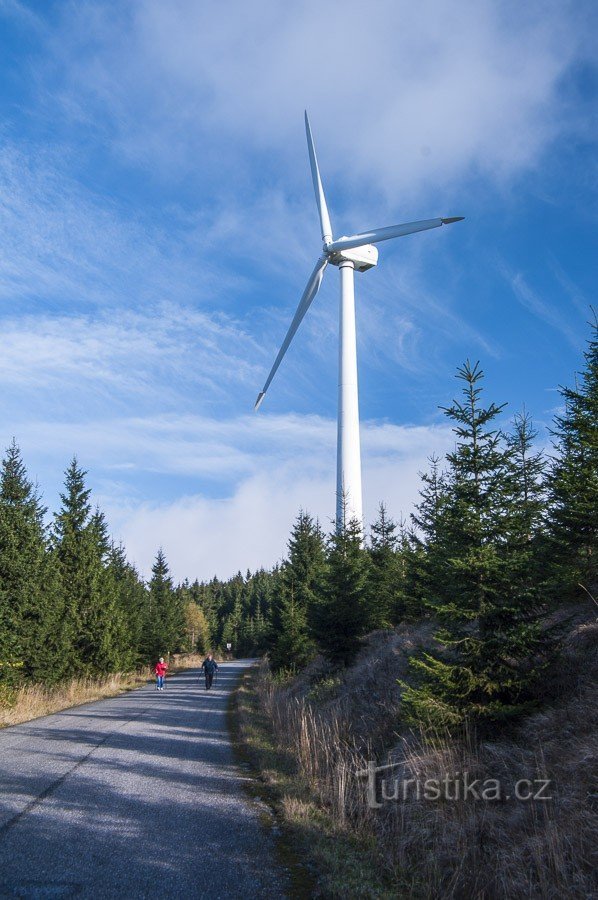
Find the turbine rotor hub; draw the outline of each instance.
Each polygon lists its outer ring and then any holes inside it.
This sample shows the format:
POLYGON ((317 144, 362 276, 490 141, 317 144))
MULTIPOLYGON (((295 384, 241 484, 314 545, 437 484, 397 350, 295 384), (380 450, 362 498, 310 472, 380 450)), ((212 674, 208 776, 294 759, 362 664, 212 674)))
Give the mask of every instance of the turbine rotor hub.
POLYGON ((372 244, 365 244, 354 248, 337 251, 328 251, 325 246, 324 250, 331 264, 338 266, 344 261, 352 262, 356 271, 363 272, 377 265, 378 257, 378 249, 372 244))

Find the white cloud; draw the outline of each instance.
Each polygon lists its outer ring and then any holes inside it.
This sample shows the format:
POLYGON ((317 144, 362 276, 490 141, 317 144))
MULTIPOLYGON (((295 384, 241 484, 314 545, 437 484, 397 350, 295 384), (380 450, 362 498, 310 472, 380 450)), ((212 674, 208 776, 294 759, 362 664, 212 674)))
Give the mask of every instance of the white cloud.
POLYGON ((591 12, 590 4, 481 2, 457 4, 443 0, 374 0, 366 9, 359 0, 323 3, 310 0, 283 6, 273 0, 247 4, 239 0, 222 5, 198 4, 189 0, 145 0, 139 3, 85 3, 69 8, 61 27, 52 37, 62 100, 70 115, 105 117, 107 131, 117 151, 172 180, 173 172, 209 176, 227 171, 237 185, 246 183, 252 154, 259 154, 269 178, 301 159, 300 184, 304 189, 304 151, 300 118, 303 107, 310 108, 328 175, 363 180, 395 203, 473 175, 501 181, 532 165, 565 122, 559 81, 579 52, 591 12))
MULTIPOLYGON (((172 569, 178 579, 186 577, 206 579, 215 574, 224 578, 240 570, 270 567, 285 556, 287 542, 292 524, 300 508, 307 509, 329 532, 334 514, 334 451, 318 461, 317 469, 328 468, 325 474, 306 472, 302 465, 261 465, 257 473, 241 481, 231 497, 214 499, 199 495, 186 496, 169 503, 147 503, 126 507, 104 504, 114 532, 123 539, 129 555, 145 574, 149 572, 157 547, 163 546, 172 569)), ((428 467, 427 458, 433 451, 442 452, 452 446, 452 437, 439 429, 429 434, 426 446, 409 446, 409 434, 401 434, 397 447, 383 458, 364 453, 365 518, 368 523, 376 518, 378 503, 383 501, 393 517, 408 516, 417 500, 420 480, 417 474, 428 467)))
MULTIPOLYGON (((31 65, 39 93, 30 96, 37 140, 51 136, 53 147, 5 141, 0 149, 0 301, 3 305, 0 405, 7 443, 14 432, 34 473, 61 472, 73 450, 88 471, 96 498, 146 574, 156 547, 163 543, 177 577, 205 577, 274 562, 283 552, 290 525, 301 505, 327 522, 334 510, 334 422, 325 416, 271 415, 272 408, 333 410, 333 389, 337 335, 334 272, 316 303, 281 371, 263 416, 246 415, 277 350, 319 248, 301 117, 304 105, 309 108, 337 232, 412 217, 466 212, 483 205, 484 188, 502 189, 539 164, 545 151, 571 124, 562 80, 581 54, 592 4, 385 0, 281 4, 271 0, 210 4, 184 0, 82 0, 28 16, 26 4, 5 0, 0 9, 34 30, 41 54, 31 65), (454 205, 457 191, 470 208, 454 205)), ((503 348, 455 311, 448 246, 464 224, 400 243, 400 269, 390 260, 357 286, 361 368, 366 378, 376 369, 376 389, 385 397, 420 378, 431 393, 447 348, 466 342, 496 359, 503 348)), ((367 520, 374 517, 378 500, 386 500, 393 516, 408 512, 417 492, 417 471, 453 441, 447 429, 366 422, 362 430, 367 520)), ((565 319, 519 274, 509 278, 520 304, 574 341, 565 319)))
MULTIPOLYGON (((239 570, 270 566, 283 557, 291 526, 300 508, 307 509, 329 530, 335 508, 335 423, 313 417, 263 417, 262 421, 241 419, 223 423, 211 423, 211 427, 222 434, 222 448, 214 444, 205 451, 223 462, 229 473, 241 474, 231 495, 216 498, 192 493, 166 503, 137 502, 121 503, 108 496, 101 499, 116 533, 124 542, 131 557, 147 573, 157 546, 163 546, 176 577, 207 578, 216 573, 223 578, 239 570), (232 447, 237 451, 236 470, 230 464, 232 447)), ((427 459, 432 453, 443 454, 453 445, 453 434, 447 426, 403 428, 386 424, 366 423, 362 428, 365 511, 366 522, 375 519, 379 502, 385 502, 392 516, 408 515, 419 493, 419 472, 427 468, 427 459)), ((184 451, 177 464, 187 464, 190 473, 199 468, 210 469, 209 457, 192 461, 184 451)), ((162 447, 165 464, 172 457, 167 447, 162 447)), ((205 446, 201 440, 196 449, 205 446)))
MULTIPOLYGON (((122 539, 132 559, 148 574, 156 548, 163 545, 176 578, 226 576, 240 569, 272 565, 283 555, 290 528, 300 508, 308 509, 327 529, 334 515, 336 422, 317 416, 242 416, 226 419, 195 416, 164 416, 79 422, 29 421, 18 430, 18 441, 34 476, 40 463, 58 473, 66 466, 65 448, 76 448, 80 463, 88 470, 94 499, 106 513, 115 539, 122 539), (158 500, 157 481, 164 486, 165 499, 158 500), (153 481, 152 492, 134 486, 147 483, 153 481)), ((361 425, 366 522, 375 519, 378 503, 384 500, 393 516, 408 515, 419 490, 418 471, 425 469, 430 453, 444 454, 453 444, 453 434, 446 425, 401 427, 388 423, 366 422, 361 425)), ((5 446, 12 435, 1 435, 5 446)))

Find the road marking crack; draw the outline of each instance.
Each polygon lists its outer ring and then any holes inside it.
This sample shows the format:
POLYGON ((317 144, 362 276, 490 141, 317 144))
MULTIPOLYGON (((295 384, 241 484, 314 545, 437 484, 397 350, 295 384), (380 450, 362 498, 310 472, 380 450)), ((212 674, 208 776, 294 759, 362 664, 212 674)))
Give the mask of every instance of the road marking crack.
POLYGON ((65 782, 67 778, 77 770, 102 746, 108 741, 108 739, 131 723, 138 720, 148 713, 154 706, 143 710, 137 715, 132 717, 118 727, 111 730, 99 741, 81 758, 69 769, 47 787, 36 797, 27 803, 25 807, 0 826, 0 837, 4 835, 21 821, 30 812, 45 801, 58 788, 65 782))

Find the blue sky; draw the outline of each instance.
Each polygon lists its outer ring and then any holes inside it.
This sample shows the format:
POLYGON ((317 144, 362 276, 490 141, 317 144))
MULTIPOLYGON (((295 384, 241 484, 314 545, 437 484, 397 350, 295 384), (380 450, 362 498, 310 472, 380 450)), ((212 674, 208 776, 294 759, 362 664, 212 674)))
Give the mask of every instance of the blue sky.
POLYGON ((560 384, 571 383, 580 363, 597 280, 596 43, 597 10, 593 2, 462 2, 375 0, 366 6, 356 2, 195 2, 188 0, 37 2, 0 1, 0 228, 0 312, 2 319, 0 438, 4 446, 15 436, 50 508, 56 508, 64 469, 74 452, 87 470, 94 497, 144 574, 161 544, 177 577, 203 578, 276 562, 299 507, 308 508, 327 525, 334 511, 338 275, 331 269, 257 416, 251 410, 321 247, 303 128, 303 108, 310 114, 335 234, 441 215, 465 215, 458 225, 382 244, 378 268, 356 278, 365 509, 370 521, 381 499, 395 516, 409 513, 428 454, 451 448, 451 437, 440 409, 456 394, 455 369, 468 357, 483 362, 488 400, 508 401, 504 422, 525 403, 546 443, 560 384))

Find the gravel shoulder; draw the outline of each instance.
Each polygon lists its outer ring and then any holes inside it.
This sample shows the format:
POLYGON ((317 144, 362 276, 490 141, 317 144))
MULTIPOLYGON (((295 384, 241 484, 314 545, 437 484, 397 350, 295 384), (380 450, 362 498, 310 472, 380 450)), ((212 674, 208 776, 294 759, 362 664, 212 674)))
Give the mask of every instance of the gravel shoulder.
POLYGON ((163 693, 150 685, 115 698, 92 703, 0 731, 0 896, 29 898, 62 897, 149 897, 159 893, 167 897, 238 898, 252 896, 279 898, 288 897, 288 877, 277 859, 273 834, 262 824, 259 809, 248 800, 243 787, 244 776, 235 764, 226 722, 228 696, 249 660, 222 664, 215 687, 207 693, 194 669, 170 678, 163 693))

